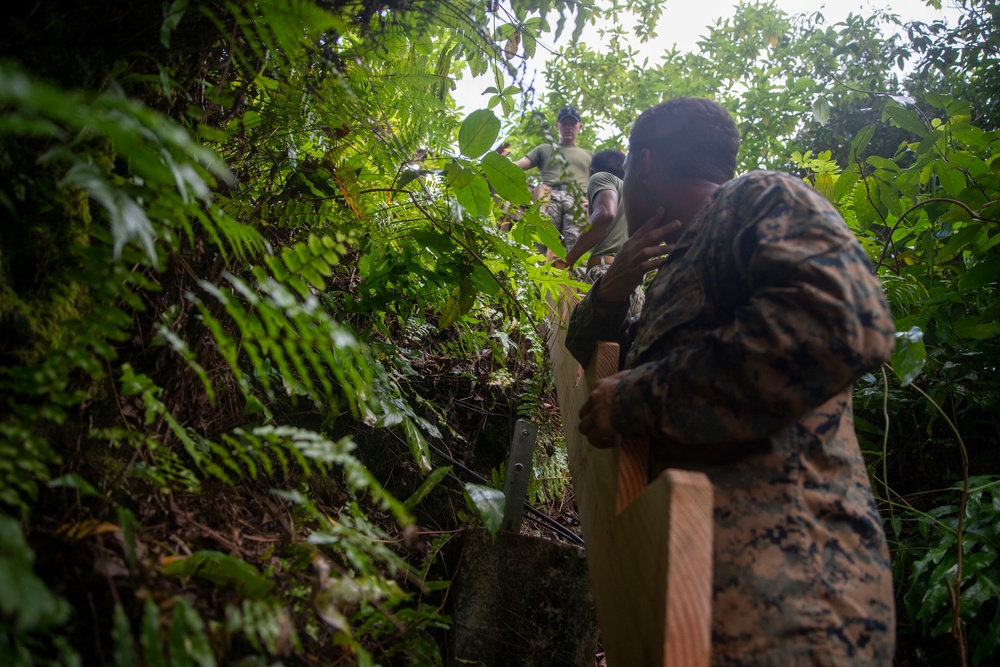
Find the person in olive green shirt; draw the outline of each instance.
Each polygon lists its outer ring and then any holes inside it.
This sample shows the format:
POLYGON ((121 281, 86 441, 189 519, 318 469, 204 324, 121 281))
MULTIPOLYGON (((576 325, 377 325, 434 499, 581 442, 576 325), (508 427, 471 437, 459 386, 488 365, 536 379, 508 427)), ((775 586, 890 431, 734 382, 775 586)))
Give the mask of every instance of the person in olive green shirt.
POLYGON ((566 264, 569 269, 587 252, 592 252, 587 264, 588 270, 602 264, 610 264, 628 236, 627 225, 621 200, 621 190, 624 167, 625 154, 619 150, 608 149, 597 152, 591 163, 587 194, 589 206, 589 228, 579 236, 577 241, 567 254, 566 264))
MULTIPOLYGON (((628 238, 628 226, 622 194, 625 154, 619 150, 607 149, 595 154, 590 167, 591 176, 588 184, 589 228, 581 234, 573 247, 568 251, 565 268, 572 271, 574 265, 587 251, 591 251, 583 280, 592 284, 605 274, 628 238)), ((637 320, 644 304, 644 293, 640 286, 631 294, 628 315, 631 322, 637 320)))
POLYGON ((537 146, 514 163, 523 170, 538 167, 542 184, 549 189, 547 211, 560 235, 565 248, 572 248, 579 235, 579 221, 585 209, 585 198, 590 173, 589 168, 593 153, 576 145, 577 137, 582 127, 580 114, 574 107, 566 106, 560 109, 557 118, 557 128, 559 132, 559 143, 555 145, 545 144, 537 146))

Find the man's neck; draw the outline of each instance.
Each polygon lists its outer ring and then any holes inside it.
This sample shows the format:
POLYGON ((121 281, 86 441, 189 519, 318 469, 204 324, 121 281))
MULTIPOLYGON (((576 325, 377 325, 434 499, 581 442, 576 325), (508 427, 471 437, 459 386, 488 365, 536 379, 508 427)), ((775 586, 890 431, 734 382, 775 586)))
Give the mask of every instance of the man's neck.
POLYGON ((564 147, 575 147, 576 145, 576 141, 575 139, 568 142, 561 140, 560 141, 558 145, 564 147))
POLYGON ((677 198, 673 217, 681 222, 686 227, 700 208, 705 200, 711 196, 720 186, 714 182, 698 180, 685 183, 680 194, 677 198))

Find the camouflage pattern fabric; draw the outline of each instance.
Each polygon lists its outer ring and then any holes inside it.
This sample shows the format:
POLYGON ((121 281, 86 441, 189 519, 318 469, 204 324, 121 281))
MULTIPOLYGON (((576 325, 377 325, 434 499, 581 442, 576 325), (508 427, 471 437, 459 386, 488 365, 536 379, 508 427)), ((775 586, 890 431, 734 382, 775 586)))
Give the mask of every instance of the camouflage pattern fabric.
MULTIPOLYGON (((631 295, 627 315, 628 323, 631 324, 637 321, 642 310, 645 300, 645 294, 640 286, 631 295)), ((597 264, 586 269, 584 281, 593 284, 607 272, 611 265, 602 260, 597 264)))
POLYGON ((573 247, 580 235, 580 222, 585 218, 586 200, 577 203, 572 193, 566 190, 551 190, 547 210, 553 224, 560 234, 564 248, 568 250, 573 247))
MULTIPOLYGON (((895 612, 887 544, 853 427, 851 382, 887 359, 894 343, 894 323, 867 256, 831 204, 800 180, 777 172, 754 172, 721 186, 701 207, 646 292, 646 305, 632 335, 625 366, 633 370, 621 382, 613 401, 613 422, 620 433, 650 436, 653 475, 667 466, 703 470, 714 484, 713 665, 890 666, 895 646, 895 612)), ((627 335, 627 303, 602 304, 591 296, 601 286, 599 281, 572 315, 566 344, 575 357, 589 359, 596 341, 627 335)))

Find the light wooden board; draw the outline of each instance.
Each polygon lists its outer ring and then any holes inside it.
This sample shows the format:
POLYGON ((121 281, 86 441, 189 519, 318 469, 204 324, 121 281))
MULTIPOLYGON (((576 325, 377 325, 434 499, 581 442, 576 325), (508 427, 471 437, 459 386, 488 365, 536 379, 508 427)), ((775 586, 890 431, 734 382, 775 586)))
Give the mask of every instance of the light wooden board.
POLYGON ((603 645, 609 667, 698 667, 710 665, 712 570, 712 487, 704 474, 669 469, 648 484, 648 442, 642 438, 629 438, 610 449, 595 449, 578 431, 578 414, 595 380, 617 372, 618 345, 601 344, 586 374, 565 348, 565 323, 577 297, 569 293, 557 306, 548 338, 569 458, 603 645))

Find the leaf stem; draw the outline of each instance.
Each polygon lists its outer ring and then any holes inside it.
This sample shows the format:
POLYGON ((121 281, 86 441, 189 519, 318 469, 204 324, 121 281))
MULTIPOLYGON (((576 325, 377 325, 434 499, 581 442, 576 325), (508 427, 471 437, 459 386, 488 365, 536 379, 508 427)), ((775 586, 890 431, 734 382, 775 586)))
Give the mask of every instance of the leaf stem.
POLYGON ((963 487, 961 496, 956 529, 956 542, 957 554, 955 583, 946 580, 953 613, 951 633, 956 642, 960 666, 965 667, 967 660, 964 631, 960 617, 963 558, 963 526, 969 494, 969 461, 966 446, 955 424, 937 402, 917 386, 911 383, 912 388, 934 406, 948 424, 955 436, 958 444, 961 456, 963 469, 963 487))

